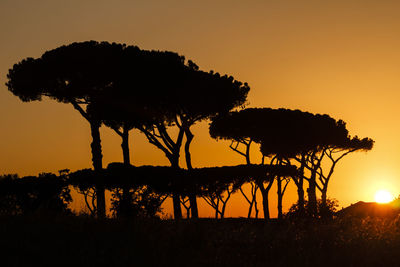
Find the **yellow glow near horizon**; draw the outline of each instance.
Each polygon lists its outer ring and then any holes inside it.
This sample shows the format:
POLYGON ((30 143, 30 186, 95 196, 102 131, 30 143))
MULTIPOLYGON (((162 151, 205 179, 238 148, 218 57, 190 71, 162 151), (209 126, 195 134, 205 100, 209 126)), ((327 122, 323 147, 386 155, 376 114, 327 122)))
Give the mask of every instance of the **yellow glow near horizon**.
POLYGON ((374 198, 377 203, 386 203, 390 202, 394 200, 394 198, 393 194, 386 190, 380 190, 375 193, 375 197, 374 198))

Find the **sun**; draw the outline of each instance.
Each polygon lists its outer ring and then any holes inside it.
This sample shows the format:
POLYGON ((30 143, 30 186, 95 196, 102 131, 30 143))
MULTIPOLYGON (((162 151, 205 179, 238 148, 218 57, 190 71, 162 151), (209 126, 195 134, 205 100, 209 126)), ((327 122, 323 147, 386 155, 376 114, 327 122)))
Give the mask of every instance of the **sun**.
POLYGON ((380 190, 375 193, 375 197, 374 198, 377 203, 387 203, 393 201, 394 199, 393 195, 388 191, 386 190, 380 190))

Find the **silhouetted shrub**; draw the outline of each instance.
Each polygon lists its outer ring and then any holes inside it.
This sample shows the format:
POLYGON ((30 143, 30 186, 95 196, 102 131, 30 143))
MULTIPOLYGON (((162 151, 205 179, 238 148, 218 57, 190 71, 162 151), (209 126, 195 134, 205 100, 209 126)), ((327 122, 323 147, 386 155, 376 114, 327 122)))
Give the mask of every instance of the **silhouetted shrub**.
POLYGON ((68 207, 68 203, 72 201, 70 191, 64 181, 64 176, 59 176, 49 173, 41 173, 38 177, 34 176, 28 176, 21 178, 16 175, 11 174, 0 176, 0 215, 19 215, 37 213, 69 213, 71 212, 68 207))
POLYGON ((113 190, 112 195, 111 203, 112 205, 111 210, 114 217, 143 217, 148 218, 157 216, 157 213, 161 212, 161 205, 166 197, 160 194, 156 193, 146 186, 139 186, 124 193, 123 190, 118 188, 113 190))
POLYGON ((300 209, 298 203, 293 204, 285 215, 285 218, 291 219, 306 218, 321 218, 330 219, 334 217, 337 211, 338 206, 338 200, 334 199, 330 199, 328 198, 326 202, 326 205, 322 205, 324 204, 320 198, 317 202, 317 212, 316 216, 310 209, 308 201, 305 201, 305 205, 304 209, 300 209))

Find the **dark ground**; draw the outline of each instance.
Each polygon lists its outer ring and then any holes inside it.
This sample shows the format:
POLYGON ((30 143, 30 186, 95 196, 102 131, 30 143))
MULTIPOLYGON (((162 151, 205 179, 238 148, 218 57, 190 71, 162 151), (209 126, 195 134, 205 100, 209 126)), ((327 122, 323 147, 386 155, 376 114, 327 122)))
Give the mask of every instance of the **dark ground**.
POLYGON ((344 219, 326 222, 265 222, 261 220, 233 219, 216 220, 210 219, 201 219, 196 221, 146 220, 95 220, 84 216, 74 217, 6 217, 0 218, 0 266, 182 266, 386 266, 400 266, 400 219, 344 219))

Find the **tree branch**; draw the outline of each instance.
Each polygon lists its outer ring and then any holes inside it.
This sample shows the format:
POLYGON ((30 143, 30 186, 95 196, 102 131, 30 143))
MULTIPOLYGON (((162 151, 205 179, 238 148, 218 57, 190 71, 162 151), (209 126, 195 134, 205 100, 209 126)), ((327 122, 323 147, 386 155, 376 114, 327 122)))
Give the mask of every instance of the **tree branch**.
POLYGON ((142 127, 137 128, 143 133, 144 133, 149 142, 154 145, 165 153, 167 157, 171 157, 173 153, 171 153, 173 152, 167 149, 169 148, 164 147, 153 134, 146 129, 142 127))
POLYGON ((74 109, 75 109, 89 122, 90 122, 90 118, 89 116, 82 108, 74 99, 69 99, 70 103, 73 105, 74 109))

